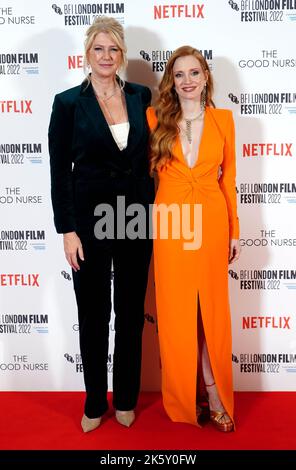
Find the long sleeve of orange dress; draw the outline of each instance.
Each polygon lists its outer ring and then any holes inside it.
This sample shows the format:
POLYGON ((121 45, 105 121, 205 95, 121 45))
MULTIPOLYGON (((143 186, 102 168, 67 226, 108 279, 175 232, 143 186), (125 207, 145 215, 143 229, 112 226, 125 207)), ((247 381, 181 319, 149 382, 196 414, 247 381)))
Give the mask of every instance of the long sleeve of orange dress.
POLYGON ((235 181, 236 177, 236 164, 235 141, 235 131, 233 118, 231 112, 229 112, 229 117, 227 125, 228 129, 225 135, 224 156, 223 161, 221 166, 222 172, 219 183, 227 204, 229 224, 230 239, 239 239, 239 220, 237 216, 236 187, 235 181))

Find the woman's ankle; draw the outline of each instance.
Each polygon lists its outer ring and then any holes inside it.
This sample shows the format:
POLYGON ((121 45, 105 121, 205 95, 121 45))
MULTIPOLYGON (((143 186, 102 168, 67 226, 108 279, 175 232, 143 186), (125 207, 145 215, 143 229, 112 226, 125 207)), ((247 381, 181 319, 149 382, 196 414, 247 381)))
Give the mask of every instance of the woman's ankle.
POLYGON ((220 399, 217 388, 215 383, 213 383, 209 385, 206 385, 208 394, 209 407, 211 411, 222 412, 226 411, 220 399))

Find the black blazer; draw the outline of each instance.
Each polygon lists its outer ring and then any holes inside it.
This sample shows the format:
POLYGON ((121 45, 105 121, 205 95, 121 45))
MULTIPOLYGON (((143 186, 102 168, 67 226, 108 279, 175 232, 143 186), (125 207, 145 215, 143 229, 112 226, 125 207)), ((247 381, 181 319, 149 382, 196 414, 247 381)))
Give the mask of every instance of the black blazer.
POLYGON ((140 203, 146 206, 154 201, 154 185, 148 169, 148 139, 149 131, 147 126, 145 113, 151 99, 151 92, 147 87, 126 82, 124 90, 130 127, 127 148, 121 151, 114 140, 94 93, 92 86, 84 81, 81 85, 55 95, 49 128, 49 146, 51 177, 51 191, 55 226, 58 233, 64 233, 75 231, 81 235, 93 237, 94 225, 97 220, 94 216, 94 209, 98 203, 108 203, 115 207, 117 195, 126 195, 126 203, 140 203))

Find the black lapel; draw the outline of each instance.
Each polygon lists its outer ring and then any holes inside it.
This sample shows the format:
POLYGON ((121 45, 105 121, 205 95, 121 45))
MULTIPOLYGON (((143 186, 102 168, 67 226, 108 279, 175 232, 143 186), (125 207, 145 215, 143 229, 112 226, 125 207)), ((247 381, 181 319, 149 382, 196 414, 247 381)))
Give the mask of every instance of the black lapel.
POLYGON ((142 138, 143 120, 143 111, 140 93, 135 93, 133 87, 128 83, 125 84, 124 90, 128 116, 130 127, 127 148, 122 151, 119 150, 117 145, 113 138, 111 132, 96 98, 91 83, 86 88, 86 82, 82 82, 80 95, 78 100, 85 113, 86 113, 93 125, 95 130, 100 136, 104 143, 109 148, 112 153, 121 154, 126 156, 132 153, 138 142, 142 138))
POLYGON ((91 82, 86 88, 86 82, 83 82, 81 86, 80 96, 78 101, 84 111, 92 123, 94 127, 95 132, 100 136, 104 143, 113 153, 118 151, 118 147, 114 140, 108 125, 98 103, 92 87, 91 82))
POLYGON ((140 139, 142 139, 143 125, 143 120, 144 116, 143 107, 140 94, 135 92, 132 86, 127 82, 124 89, 130 128, 128 140, 128 144, 127 148, 122 151, 125 153, 132 154, 133 150, 137 145, 140 139))

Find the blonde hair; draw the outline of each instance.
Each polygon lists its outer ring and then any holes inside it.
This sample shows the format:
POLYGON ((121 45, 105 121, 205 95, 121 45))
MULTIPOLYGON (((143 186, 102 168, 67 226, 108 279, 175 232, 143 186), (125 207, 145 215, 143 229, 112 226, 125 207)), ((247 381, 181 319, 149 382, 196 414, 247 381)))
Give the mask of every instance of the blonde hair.
POLYGON ((182 117, 182 111, 178 96, 174 88, 174 79, 173 68, 176 60, 181 57, 188 56, 194 56, 199 62, 203 71, 207 77, 207 81, 205 101, 205 105, 215 107, 212 100, 213 90, 213 79, 208 64, 200 51, 190 46, 182 46, 174 51, 167 63, 164 74, 159 86, 159 96, 156 103, 155 108, 158 124, 151 134, 150 140, 151 144, 151 154, 150 168, 151 174, 159 169, 163 167, 173 159, 172 148, 175 140, 179 132, 178 123, 182 117))
POLYGON ((124 34, 124 30, 122 26, 118 21, 113 18, 105 16, 101 16, 96 18, 90 27, 86 30, 86 38, 84 44, 84 52, 83 67, 88 83, 90 83, 89 74, 88 70, 87 59, 89 51, 97 34, 101 33, 105 33, 109 34, 114 41, 117 46, 120 50, 122 55, 122 59, 120 68, 124 70, 127 66, 127 55, 126 57, 127 50, 125 42, 124 34))

